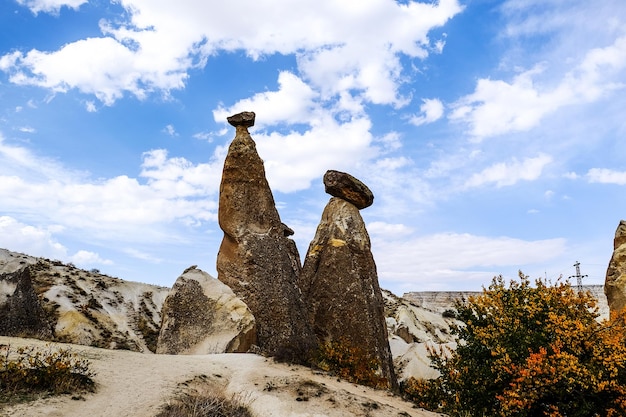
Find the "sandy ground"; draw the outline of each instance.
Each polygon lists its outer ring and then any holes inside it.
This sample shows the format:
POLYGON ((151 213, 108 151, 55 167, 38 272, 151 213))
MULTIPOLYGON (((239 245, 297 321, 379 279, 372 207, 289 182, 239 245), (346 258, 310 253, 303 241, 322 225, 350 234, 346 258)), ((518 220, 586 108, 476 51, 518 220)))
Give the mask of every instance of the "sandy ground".
MULTIPOLYGON (((83 400, 72 400, 70 396, 42 399, 34 402, 0 409, 0 417, 120 417, 124 416, 141 417, 154 417, 165 404, 185 387, 180 384, 204 374, 207 385, 222 391, 228 396, 235 395, 246 403, 257 417, 313 417, 330 416, 397 417, 401 416, 430 417, 439 415, 414 408, 411 404, 387 392, 343 382, 305 367, 277 364, 273 360, 250 354, 182 355, 157 355, 115 350, 109 350, 77 345, 49 344, 53 346, 70 347, 74 352, 89 359, 96 374, 95 380, 98 387, 95 393, 85 395, 83 400)), ((0 336, 0 344, 9 345, 13 348, 26 345, 46 347, 47 343, 30 339, 12 338, 0 336)))

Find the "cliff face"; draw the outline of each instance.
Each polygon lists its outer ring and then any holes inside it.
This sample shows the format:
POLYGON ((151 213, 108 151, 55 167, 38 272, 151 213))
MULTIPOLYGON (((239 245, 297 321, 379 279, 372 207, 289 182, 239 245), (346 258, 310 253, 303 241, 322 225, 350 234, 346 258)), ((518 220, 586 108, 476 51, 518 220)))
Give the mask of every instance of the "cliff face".
MULTIPOLYGON (((0 248, 0 310, 9 308, 13 311, 17 311, 18 306, 11 305, 18 296, 23 298, 24 293, 13 281, 12 277, 28 269, 33 292, 28 297, 28 304, 20 303, 22 307, 38 313, 39 326, 47 327, 51 331, 33 335, 28 326, 21 329, 24 335, 35 336, 49 340, 116 349, 123 349, 146 352, 154 351, 161 321, 160 310, 169 289, 152 285, 126 281, 97 273, 83 270, 57 261, 20 254, 0 248)), ((2 331, 5 335, 21 331, 13 326, 13 332, 2 331)))
MULTIPOLYGON (((443 313, 447 310, 453 310, 455 302, 458 300, 466 299, 470 296, 480 295, 481 291, 445 292, 427 291, 425 292, 412 292, 404 293, 403 298, 415 304, 416 305, 435 312, 443 313)), ((583 285, 583 291, 589 291, 593 297, 597 300, 600 315, 599 319, 608 319, 609 315, 609 306, 604 291, 604 286, 600 285, 583 285)))

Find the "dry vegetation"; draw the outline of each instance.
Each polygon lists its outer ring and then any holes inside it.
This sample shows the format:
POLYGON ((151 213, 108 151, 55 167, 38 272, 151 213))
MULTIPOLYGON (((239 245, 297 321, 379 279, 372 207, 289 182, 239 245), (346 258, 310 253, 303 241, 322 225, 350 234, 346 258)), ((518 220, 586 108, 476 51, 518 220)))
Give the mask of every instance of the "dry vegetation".
POLYGON ((11 404, 24 401, 28 401, 42 395, 74 394, 79 399, 82 393, 95 391, 95 384, 92 378, 96 375, 91 371, 89 361, 79 358, 68 349, 57 349, 48 348, 41 350, 31 347, 22 347, 15 349, 3 344, 0 348, 0 404, 11 404))
POLYGON ((228 396, 220 389, 208 384, 205 376, 199 376, 192 380, 182 384, 186 388, 184 392, 179 395, 163 407, 163 410, 155 417, 254 417, 247 405, 246 399, 240 395, 228 396))

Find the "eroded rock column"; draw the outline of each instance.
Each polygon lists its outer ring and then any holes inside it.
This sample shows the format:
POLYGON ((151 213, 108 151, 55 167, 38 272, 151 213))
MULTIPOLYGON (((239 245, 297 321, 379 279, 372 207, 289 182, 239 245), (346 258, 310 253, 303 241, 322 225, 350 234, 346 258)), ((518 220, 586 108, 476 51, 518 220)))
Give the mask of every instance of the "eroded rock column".
POLYGON ((384 311, 384 304, 378 281, 376 267, 371 250, 370 239, 357 205, 364 208, 372 204, 374 196, 365 185, 350 175, 336 171, 329 171, 324 177, 325 189, 334 196, 325 208, 314 238, 309 247, 299 281, 305 298, 315 333, 321 341, 345 343, 359 348, 378 362, 380 375, 388 380, 390 387, 396 387, 396 379, 393 367, 393 361, 388 342, 384 311))
POLYGON ((617 312, 622 310, 626 305, 626 220, 621 220, 617 228, 614 239, 614 250, 607 269, 605 284, 604 289, 611 312, 617 312))
POLYGON ((294 233, 282 223, 266 178, 263 162, 257 153, 256 145, 248 131, 248 127, 253 126, 255 115, 251 111, 228 117, 228 122, 236 128, 236 136, 231 144, 225 161, 220 191, 218 217, 224 236, 217 258, 218 279, 230 287, 248 306, 256 319, 258 347, 268 354, 291 360, 306 361, 316 346, 315 336, 307 319, 306 308, 296 281, 301 268, 299 255, 294 241, 287 237, 294 233))

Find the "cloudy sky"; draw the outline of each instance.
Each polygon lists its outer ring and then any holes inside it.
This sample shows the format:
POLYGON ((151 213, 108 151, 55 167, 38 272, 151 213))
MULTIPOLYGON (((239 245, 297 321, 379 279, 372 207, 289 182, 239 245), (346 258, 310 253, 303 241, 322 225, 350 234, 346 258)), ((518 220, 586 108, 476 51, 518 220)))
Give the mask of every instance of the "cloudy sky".
POLYGON ((519 269, 533 277, 573 276, 577 260, 588 284, 603 284, 616 227, 626 213, 626 3, 622 0, 443 0, 435 1, 383 0, 340 1, 332 0, 206 2, 202 0, 3 0, 0 9, 0 247, 64 261, 126 279, 169 286, 192 263, 214 275, 216 255, 223 234, 216 223, 218 191, 224 157, 234 133, 225 117, 244 110, 256 111, 258 121, 252 131, 283 221, 296 231, 295 237, 303 257, 329 196, 325 194, 321 178, 327 169, 345 170, 365 182, 375 192, 375 205, 362 211, 370 233, 381 286, 400 294, 407 291, 481 289, 496 273, 515 278, 519 269))

